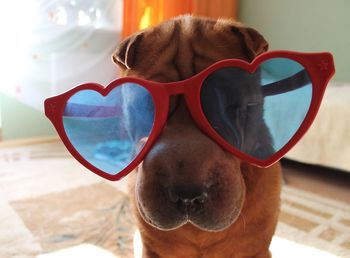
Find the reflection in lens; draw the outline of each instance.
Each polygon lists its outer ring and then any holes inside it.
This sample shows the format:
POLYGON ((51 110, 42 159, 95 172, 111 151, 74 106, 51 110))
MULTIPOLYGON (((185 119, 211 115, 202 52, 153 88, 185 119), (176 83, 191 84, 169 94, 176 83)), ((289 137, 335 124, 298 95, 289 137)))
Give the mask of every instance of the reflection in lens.
POLYGON ((142 149, 143 146, 152 129, 154 118, 154 107, 152 97, 148 91, 143 87, 137 84, 131 83, 125 83, 112 90, 108 95, 104 97, 94 90, 83 90, 78 92, 69 99, 65 107, 63 119, 64 128, 68 138, 74 147, 84 159, 97 168, 109 174, 115 175, 126 167, 142 149))
POLYGON ((217 70, 208 76, 203 83, 201 90, 201 103, 204 114, 215 131, 231 145, 243 152, 257 159, 264 160, 269 158, 287 144, 299 128, 307 113, 311 102, 312 92, 311 82, 307 73, 299 63, 286 58, 274 58, 266 61, 252 74, 240 68, 234 67, 227 67, 217 70))
POLYGON ((304 120, 310 106, 312 97, 312 87, 311 80, 303 66, 296 62, 285 58, 277 58, 266 61, 262 65, 262 87, 270 87, 277 84, 280 88, 284 87, 289 88, 289 91, 278 93, 278 88, 276 87, 277 94, 271 93, 265 97, 264 112, 264 119, 269 129, 271 135, 273 139, 274 147, 276 151, 280 150, 294 135, 304 120), (283 82, 283 85, 278 85, 277 82, 283 82))

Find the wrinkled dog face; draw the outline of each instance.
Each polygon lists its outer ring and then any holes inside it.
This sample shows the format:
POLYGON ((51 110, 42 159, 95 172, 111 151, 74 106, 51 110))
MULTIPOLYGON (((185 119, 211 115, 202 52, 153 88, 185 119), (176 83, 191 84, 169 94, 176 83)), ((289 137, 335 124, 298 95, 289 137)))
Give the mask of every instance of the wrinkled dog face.
MULTIPOLYGON (((177 228, 185 224, 190 223, 204 230, 211 231, 223 230, 232 224, 240 214, 245 196, 245 185, 242 173, 242 168, 247 165, 229 153, 224 150, 198 128, 193 121, 182 97, 177 95, 171 99, 170 110, 167 123, 161 135, 136 171, 136 179, 135 193, 137 206, 140 214, 144 220, 153 226, 163 230, 169 230, 177 228)), ((112 59, 124 70, 125 75, 136 76, 150 80, 165 82, 182 80, 190 77, 219 60, 230 58, 240 58, 248 61, 267 49, 267 44, 260 34, 254 30, 232 22, 206 20, 185 16, 164 23, 154 28, 143 31, 124 40, 112 59)))

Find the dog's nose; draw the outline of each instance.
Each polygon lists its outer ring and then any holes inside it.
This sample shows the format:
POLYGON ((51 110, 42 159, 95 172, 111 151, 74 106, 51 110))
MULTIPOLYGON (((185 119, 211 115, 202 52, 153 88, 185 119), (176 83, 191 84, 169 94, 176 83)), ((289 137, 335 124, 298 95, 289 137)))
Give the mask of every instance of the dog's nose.
POLYGON ((192 211, 198 210, 207 200, 208 198, 208 194, 206 190, 200 187, 190 186, 189 186, 180 185, 169 188, 168 191, 170 201, 177 205, 178 209, 184 209, 192 211))

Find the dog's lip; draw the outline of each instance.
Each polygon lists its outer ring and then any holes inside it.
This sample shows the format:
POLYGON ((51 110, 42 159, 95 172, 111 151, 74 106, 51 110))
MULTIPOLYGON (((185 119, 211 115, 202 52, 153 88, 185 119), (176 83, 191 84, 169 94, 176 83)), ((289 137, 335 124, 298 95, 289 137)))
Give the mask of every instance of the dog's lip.
POLYGON ((146 223, 155 228, 162 231, 169 231, 178 229, 188 224, 193 226, 203 231, 212 232, 220 232, 225 230, 238 220, 242 211, 243 203, 241 207, 236 207, 232 213, 232 217, 228 220, 229 223, 222 225, 217 225, 205 226, 201 224, 203 223, 198 222, 198 216, 200 216, 200 212, 196 211, 195 212, 186 210, 185 212, 181 213, 177 212, 178 217, 177 218, 177 223, 173 225, 162 225, 158 223, 149 217, 143 210, 140 206, 138 208, 142 218, 146 223))
MULTIPOLYGON (((246 191, 245 182, 242 176, 240 177, 242 189, 240 200, 234 208, 229 214, 229 217, 224 218, 220 221, 218 220, 217 222, 211 223, 205 220, 205 215, 206 207, 199 209, 191 210, 190 206, 180 211, 170 200, 164 204, 170 211, 167 213, 174 217, 174 221, 170 220, 163 223, 156 217, 152 219, 152 214, 147 214, 147 207, 143 207, 140 201, 140 196, 136 193, 136 198, 137 208, 141 217, 150 226, 162 231, 169 231, 178 229, 187 224, 195 227, 201 230, 209 232, 218 232, 223 231, 228 228, 238 220, 242 213, 246 197, 246 191)), ((205 187, 209 190, 215 187, 216 183, 211 183, 205 187)), ((208 203, 204 203, 203 206, 209 205, 208 203)), ((161 186, 164 188, 168 188, 163 185, 161 186)))
MULTIPOLYGON (((233 224, 239 219, 241 212, 241 210, 238 206, 237 211, 238 209, 237 214, 236 216, 232 216, 234 217, 228 221, 230 222, 223 226, 217 226, 205 227, 200 224, 201 223, 196 223, 195 220, 193 220, 189 219, 187 222, 200 229, 201 230, 209 232, 220 232, 225 230, 231 226, 233 224)), ((236 214, 236 210, 232 213, 235 214, 236 214)))
POLYGON ((188 220, 189 216, 185 213, 181 213, 177 210, 174 210, 177 216, 177 223, 173 223, 175 224, 171 226, 170 225, 164 226, 166 225, 161 225, 151 218, 146 213, 143 209, 142 206, 139 201, 139 198, 136 197, 137 208, 139 212, 139 213, 145 222, 151 226, 163 231, 168 231, 177 229, 188 223, 188 220))

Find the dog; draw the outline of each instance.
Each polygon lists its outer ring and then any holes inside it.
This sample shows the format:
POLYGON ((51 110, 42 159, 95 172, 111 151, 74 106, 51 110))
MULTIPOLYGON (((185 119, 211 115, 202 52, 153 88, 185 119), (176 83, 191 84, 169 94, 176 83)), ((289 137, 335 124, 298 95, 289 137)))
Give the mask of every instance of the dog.
MULTIPOLYGON (((143 258, 270 258, 269 246, 276 227, 279 212, 280 198, 281 168, 279 162, 267 168, 259 168, 239 159, 223 149, 196 126, 182 96, 171 97, 167 123, 161 134, 141 164, 128 176, 130 197, 137 225, 140 231, 143 247, 143 258)), ((268 49, 268 43, 257 31, 234 21, 220 19, 216 20, 185 15, 178 17, 132 35, 123 40, 118 48, 112 56, 112 60, 121 68, 123 76, 130 76, 160 82, 172 82, 186 79, 198 73, 217 61, 231 58, 240 59, 249 62, 268 49)), ((271 151, 268 132, 260 118, 256 118, 263 129, 262 137, 266 138, 266 148, 259 150, 262 156, 271 151)), ((248 149, 252 144, 247 135, 245 141, 248 149)), ((204 97, 210 101, 210 94, 204 97)))

